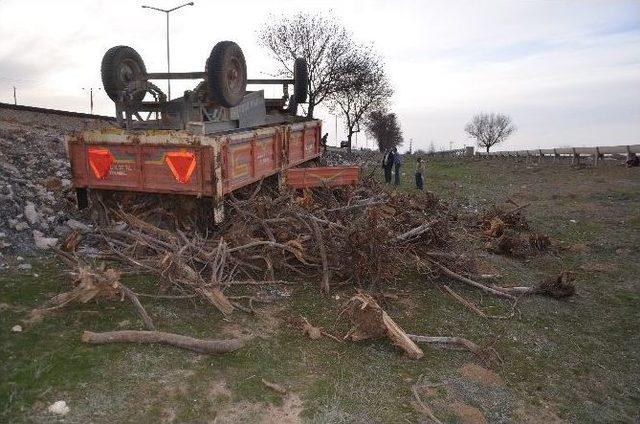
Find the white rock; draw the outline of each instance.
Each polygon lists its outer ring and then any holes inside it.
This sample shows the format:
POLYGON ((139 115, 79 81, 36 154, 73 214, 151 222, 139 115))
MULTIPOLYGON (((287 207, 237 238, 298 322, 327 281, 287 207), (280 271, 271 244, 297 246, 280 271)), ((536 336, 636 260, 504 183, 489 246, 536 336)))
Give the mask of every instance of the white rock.
POLYGON ((74 219, 69 219, 66 223, 66 225, 72 229, 78 230, 83 232, 87 232, 91 230, 91 227, 81 222, 74 219))
POLYGON ((19 264, 17 268, 21 270, 30 270, 32 269, 32 265, 28 263, 19 264))
POLYGON ((59 239, 55 238, 48 238, 44 236, 44 234, 37 230, 33 230, 33 235, 35 244, 37 248, 45 250, 50 248, 56 245, 59 239))
POLYGON ((17 223, 16 223, 13 228, 17 231, 22 231, 29 228, 29 226, 26 222, 22 221, 17 223))
POLYGON ((28 222, 33 225, 34 224, 38 222, 40 218, 38 213, 35 208, 35 205, 31 202, 28 201, 24 209, 24 214, 28 222))
POLYGON ((12 327, 11 331, 14 332, 22 332, 22 327, 20 325, 16 325, 12 327))
POLYGON ((61 401, 57 401, 48 407, 48 411, 55 414, 60 415, 66 415, 70 410, 65 401, 59 400, 61 401))

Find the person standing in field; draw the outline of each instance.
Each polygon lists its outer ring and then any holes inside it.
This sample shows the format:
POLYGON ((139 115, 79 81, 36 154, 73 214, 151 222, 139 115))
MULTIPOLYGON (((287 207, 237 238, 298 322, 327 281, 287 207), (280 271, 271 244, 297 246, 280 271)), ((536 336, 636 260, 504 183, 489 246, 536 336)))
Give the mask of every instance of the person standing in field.
POLYGON ((385 181, 388 184, 390 184, 392 179, 392 171, 394 164, 394 153, 390 148, 383 157, 382 166, 384 171, 385 181))
POLYGON ((326 154, 327 148, 327 143, 328 133, 326 133, 322 136, 321 141, 321 145, 323 148, 324 153, 326 154))
POLYGON ((423 190, 424 182, 424 176, 423 178, 425 168, 425 164, 422 158, 418 156, 416 163, 415 176, 416 188, 419 190, 423 190))
POLYGON ((395 179, 394 184, 397 185, 395 186, 400 185, 400 167, 401 169, 402 159, 400 153, 398 152, 396 147, 393 148, 394 159, 395 175, 395 179))

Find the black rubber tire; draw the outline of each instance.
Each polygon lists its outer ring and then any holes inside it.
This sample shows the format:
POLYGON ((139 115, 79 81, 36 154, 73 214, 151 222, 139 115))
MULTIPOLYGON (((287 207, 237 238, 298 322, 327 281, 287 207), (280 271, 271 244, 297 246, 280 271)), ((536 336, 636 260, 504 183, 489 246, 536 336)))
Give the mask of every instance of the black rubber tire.
POLYGON ((209 92, 210 100, 224 107, 232 107, 238 105, 243 99, 246 92, 247 76, 246 62, 241 48, 234 41, 221 41, 214 46, 208 59, 205 68, 209 92))
MULTIPOLYGON (((114 101, 120 100, 120 94, 127 86, 130 81, 137 79, 141 76, 146 74, 146 67, 140 55, 132 48, 128 46, 116 46, 109 49, 103 57, 101 65, 101 75, 104 89, 108 96, 114 101)), ((142 101, 146 93, 140 92, 135 95, 134 102, 138 103, 142 101)))
POLYGON ((298 107, 298 102, 294 92, 294 95, 289 98, 289 101, 286 109, 285 110, 286 113, 290 115, 297 115, 298 107))
POLYGON ((293 75, 294 81, 294 95, 298 104, 307 102, 308 92, 308 68, 306 60, 303 58, 296 58, 294 64, 294 71, 293 75))

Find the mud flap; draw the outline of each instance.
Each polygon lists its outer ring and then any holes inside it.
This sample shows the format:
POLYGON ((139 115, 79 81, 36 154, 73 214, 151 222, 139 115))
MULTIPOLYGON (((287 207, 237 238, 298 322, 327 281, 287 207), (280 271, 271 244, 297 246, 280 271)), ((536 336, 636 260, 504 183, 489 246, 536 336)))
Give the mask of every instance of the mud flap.
POLYGON ((76 188, 75 190, 76 192, 77 206, 79 210, 82 210, 87 208, 89 204, 88 201, 88 189, 86 188, 76 188))

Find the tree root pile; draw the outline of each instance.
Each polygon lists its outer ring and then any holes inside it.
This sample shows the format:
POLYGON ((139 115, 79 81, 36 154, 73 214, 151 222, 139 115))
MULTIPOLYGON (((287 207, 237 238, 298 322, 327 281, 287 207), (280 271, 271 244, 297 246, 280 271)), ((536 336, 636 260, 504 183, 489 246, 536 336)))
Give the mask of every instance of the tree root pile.
POLYGON ((484 235, 486 239, 485 248, 492 253, 521 258, 537 253, 542 253, 548 250, 551 245, 551 241, 548 235, 531 231, 529 223, 521 212, 530 204, 519 205, 511 199, 507 199, 507 202, 515 206, 509 209, 501 206, 492 206, 484 215, 481 220, 481 225, 484 230, 484 235))
MULTIPOLYGON (((73 301, 85 302, 98 297, 129 299, 151 332, 156 329, 134 292, 118 282, 120 273, 154 275, 160 280, 157 297, 173 298, 198 297, 211 304, 227 317, 237 310, 253 313, 253 296, 230 296, 233 286, 291 284, 295 281, 314 281, 322 292, 327 293, 350 286, 375 293, 409 272, 434 280, 444 276, 509 301, 514 312, 517 300, 521 295, 540 294, 561 297, 573 294, 575 289, 567 274, 534 287, 501 287, 480 282, 473 272, 474 255, 462 250, 473 240, 485 240, 502 253, 514 255, 544 251, 550 243, 548 237, 532 232, 521 212, 527 205, 517 205, 509 210, 494 208, 486 214, 469 220, 459 219, 447 204, 429 192, 410 195, 402 192, 389 192, 373 180, 366 179, 357 186, 339 190, 320 189, 282 192, 259 182, 251 191, 229 196, 226 201, 227 219, 221 226, 204 228, 196 218, 199 207, 195 201, 174 200, 164 204, 159 196, 109 196, 92 198, 92 213, 96 224, 82 234, 76 232, 61 245, 66 252, 58 251, 72 267, 80 280, 74 289, 51 300, 53 307, 61 307, 73 301), (525 238, 518 231, 530 232, 525 238), (95 263, 109 263, 100 268, 95 263)), ((354 327, 347 335, 352 341, 385 336, 416 360, 424 354, 414 341, 459 346, 480 355, 487 352, 466 339, 439 337, 437 341, 408 336, 369 295, 360 290, 345 306, 345 312, 354 327)), ((298 326, 313 340, 321 335, 341 340, 304 320, 298 326)), ((449 288, 449 293, 467 308, 473 310, 474 305, 449 288)), ((156 341, 156 336, 145 335, 143 341, 156 341)), ((475 313, 486 318, 495 318, 475 309, 475 313)))

